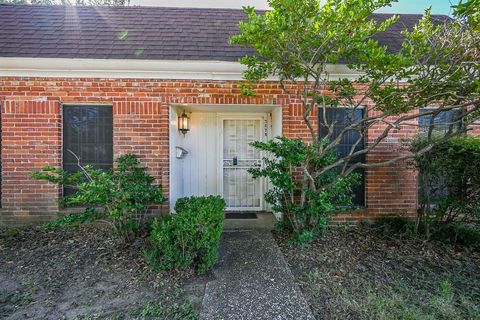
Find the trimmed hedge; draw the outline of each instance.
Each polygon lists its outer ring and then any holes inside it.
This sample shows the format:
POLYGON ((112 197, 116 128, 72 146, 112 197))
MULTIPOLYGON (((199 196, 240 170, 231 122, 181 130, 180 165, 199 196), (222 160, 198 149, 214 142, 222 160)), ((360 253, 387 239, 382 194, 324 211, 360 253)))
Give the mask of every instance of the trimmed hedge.
POLYGON ((150 238, 153 249, 146 253, 147 258, 153 267, 158 270, 171 269, 185 269, 193 266, 198 272, 203 272, 212 267, 218 258, 218 250, 221 234, 223 230, 223 222, 224 218, 223 211, 225 204, 224 200, 217 196, 209 196, 207 197, 191 197, 178 199, 175 208, 175 214, 168 215, 159 220, 155 220, 152 227, 150 238))

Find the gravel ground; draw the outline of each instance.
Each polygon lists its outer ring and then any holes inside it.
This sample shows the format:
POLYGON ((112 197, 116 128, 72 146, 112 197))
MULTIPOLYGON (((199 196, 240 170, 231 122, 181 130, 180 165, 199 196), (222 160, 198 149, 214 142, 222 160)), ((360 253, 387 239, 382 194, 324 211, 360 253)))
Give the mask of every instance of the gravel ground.
POLYGON ((282 250, 317 319, 480 319, 480 254, 464 248, 444 245, 438 242, 424 242, 412 239, 403 239, 388 236, 371 227, 334 229, 325 237, 316 240, 307 247, 299 248, 288 243, 284 234, 276 233, 274 235, 282 250))
MULTIPOLYGON (((39 228, 5 229, 0 231, 0 318, 13 319, 147 319, 160 317, 162 319, 195 319, 194 306, 186 300, 183 288, 191 287, 193 273, 189 271, 156 273, 151 271, 141 255, 146 247, 142 239, 131 245, 120 244, 105 227, 96 225, 70 229, 43 230, 39 228)), ((200 302, 202 297, 196 297, 200 302)))

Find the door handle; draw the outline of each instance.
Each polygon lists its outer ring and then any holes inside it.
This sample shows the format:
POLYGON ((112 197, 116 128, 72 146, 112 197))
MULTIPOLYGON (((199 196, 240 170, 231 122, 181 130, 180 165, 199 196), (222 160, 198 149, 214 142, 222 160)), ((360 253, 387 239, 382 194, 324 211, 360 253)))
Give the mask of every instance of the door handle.
POLYGON ((233 157, 233 164, 234 166, 238 165, 238 158, 237 157, 233 157))

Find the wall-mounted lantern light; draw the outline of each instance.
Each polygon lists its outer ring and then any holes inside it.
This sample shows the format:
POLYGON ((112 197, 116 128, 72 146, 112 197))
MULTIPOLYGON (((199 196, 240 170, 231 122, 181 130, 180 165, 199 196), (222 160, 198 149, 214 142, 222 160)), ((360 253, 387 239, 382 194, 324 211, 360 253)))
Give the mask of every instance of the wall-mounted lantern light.
POLYGON ((190 119, 184 110, 183 112, 178 118, 178 129, 184 136, 190 129, 190 119))

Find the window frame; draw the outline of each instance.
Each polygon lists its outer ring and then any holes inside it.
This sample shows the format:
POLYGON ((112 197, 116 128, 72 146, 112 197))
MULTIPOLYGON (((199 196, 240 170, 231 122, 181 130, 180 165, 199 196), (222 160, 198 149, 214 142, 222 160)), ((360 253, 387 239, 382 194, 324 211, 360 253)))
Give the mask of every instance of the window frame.
MULTIPOLYGON (((426 116, 422 116, 422 112, 427 112, 431 110, 435 110, 441 108, 439 107, 434 105, 430 105, 422 108, 419 108, 419 115, 417 119, 418 130, 418 134, 421 135, 426 135, 428 132, 429 125, 425 127, 427 131, 422 131, 422 127, 424 127, 420 123, 421 118, 426 116)), ((441 130, 436 130, 437 125, 434 120, 434 127, 433 132, 446 134, 448 129, 448 127, 441 130)), ((451 109, 442 111, 443 112, 447 112, 452 114, 450 119, 454 119, 454 114, 455 112, 459 112, 459 110, 454 109, 451 109)), ((458 122, 456 130, 462 129, 464 125, 463 120, 458 122)), ((444 126, 446 124, 444 123, 440 123, 440 125, 444 126)), ((432 114, 427 117, 432 117, 432 114)), ((436 116, 439 116, 441 112, 440 113, 436 116)))
MULTIPOLYGON (((427 136, 428 132, 429 125, 425 126, 426 130, 424 132, 422 129, 423 126, 421 125, 420 120, 422 117, 421 112, 427 112, 433 110, 439 109, 439 107, 434 105, 430 105, 419 109, 419 115, 417 120, 418 128, 418 135, 425 137, 427 136)), ((442 196, 442 194, 431 194, 431 205, 434 209, 437 205, 437 203, 442 196)), ((418 207, 421 207, 421 201, 423 196, 420 184, 420 178, 419 176, 417 183, 418 203, 418 207)), ((440 130, 436 129, 436 125, 434 120, 434 128, 432 132, 433 133, 446 135, 448 131, 448 126, 440 130)), ((454 109, 450 109, 442 111, 451 113, 450 120, 454 119, 454 112, 460 112, 460 110, 454 109)), ((463 121, 459 121, 454 130, 461 130, 464 126, 463 121)), ((444 194, 448 191, 444 189, 442 193, 444 194)), ((445 126, 445 123, 440 123, 440 125, 445 126)), ((428 190, 430 194, 433 190, 428 190)), ((432 114, 427 117, 432 117, 432 114)), ((419 173, 420 176, 420 170, 419 173)))
MULTIPOLYGON (((367 206, 367 190, 366 181, 367 169, 363 168, 360 168, 361 182, 359 186, 354 191, 355 196, 359 195, 360 190, 361 188, 361 199, 353 199, 361 202, 361 204, 353 202, 353 206, 358 209, 365 209, 367 206)), ((343 105, 339 106, 334 106, 326 107, 326 109, 338 109, 342 110, 349 109, 355 110, 355 112, 360 110, 361 112, 362 119, 364 119, 367 108, 364 106, 360 106, 356 107, 348 105, 343 105)), ((322 123, 321 118, 323 118, 323 107, 317 107, 318 114, 317 119, 317 138, 319 142, 322 138, 321 133, 321 129, 322 123)), ((363 123, 362 128, 363 133, 362 142, 356 147, 365 148, 367 141, 367 129, 363 123)), ((361 155, 360 161, 364 163, 366 162, 366 155, 361 155)), ((339 145, 335 146, 338 147, 339 145)))
MULTIPOLYGON (((61 150, 62 158, 61 166, 62 170, 69 171, 65 168, 65 164, 69 164, 70 163, 65 161, 67 152, 65 136, 66 132, 66 121, 67 121, 65 113, 67 109, 72 108, 109 108, 111 113, 111 128, 112 126, 111 135, 111 154, 112 156, 110 168, 113 168, 114 162, 114 119, 113 106, 112 104, 92 103, 76 103, 66 103, 61 105, 61 138, 62 146, 61 150)), ((63 187, 61 191, 61 196, 64 197, 66 196, 66 189, 68 188, 63 187)), ((90 163, 86 162, 84 165, 88 164, 90 163)))

